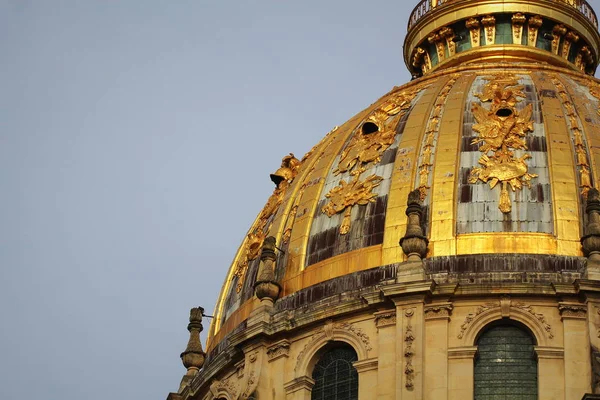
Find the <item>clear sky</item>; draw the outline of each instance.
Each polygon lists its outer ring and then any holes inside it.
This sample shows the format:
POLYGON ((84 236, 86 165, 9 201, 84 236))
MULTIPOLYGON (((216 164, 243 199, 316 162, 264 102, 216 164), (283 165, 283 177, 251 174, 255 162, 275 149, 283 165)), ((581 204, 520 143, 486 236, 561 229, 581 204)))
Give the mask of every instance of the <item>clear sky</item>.
MULTIPOLYGON (((8 400, 22 397, 53 400, 162 399, 177 388, 185 371, 178 356, 188 340, 186 328, 190 307, 201 305, 210 313, 237 247, 274 188, 269 176, 287 153, 294 152, 299 159, 334 126, 342 123, 392 88, 410 80, 402 59, 402 46, 408 15, 417 0, 302 0, 298 1, 190 0, 0 0, 0 362, 0 398, 8 400)), ((590 1, 599 10, 600 0, 590 1)))

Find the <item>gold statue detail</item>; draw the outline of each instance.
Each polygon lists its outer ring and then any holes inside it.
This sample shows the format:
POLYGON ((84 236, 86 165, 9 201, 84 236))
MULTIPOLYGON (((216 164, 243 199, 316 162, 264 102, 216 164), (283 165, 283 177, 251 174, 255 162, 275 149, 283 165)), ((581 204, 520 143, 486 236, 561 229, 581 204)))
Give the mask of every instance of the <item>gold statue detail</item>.
POLYGON ((383 178, 375 175, 371 175, 363 181, 360 180, 360 174, 365 171, 363 168, 353 172, 354 178, 348 183, 342 180, 339 186, 331 190, 326 196, 330 201, 322 208, 322 212, 326 214, 330 217, 339 213, 344 212, 344 217, 340 229, 340 234, 344 235, 348 233, 350 229, 351 219, 351 210, 354 205, 365 205, 370 202, 374 202, 377 195, 372 192, 375 187, 379 186, 383 178))
POLYGON ((517 77, 510 75, 500 75, 487 78, 490 82, 485 88, 483 93, 478 96, 483 102, 492 102, 489 110, 477 104, 473 104, 472 109, 477 124, 473 124, 473 130, 480 135, 471 144, 480 144, 479 150, 483 153, 479 160, 481 167, 472 168, 468 181, 473 184, 480 180, 489 184, 492 189, 501 182, 501 191, 499 209, 504 213, 510 213, 512 208, 508 187, 514 191, 522 189, 524 185, 530 187, 530 181, 538 175, 528 173, 528 166, 525 161, 531 157, 528 153, 519 158, 515 157, 514 150, 527 150, 525 136, 534 130, 532 116, 534 107, 530 104, 518 113, 515 105, 519 102, 518 98, 524 98, 523 86, 519 85, 517 77))
POLYGON ((384 152, 395 143, 396 135, 395 127, 399 121, 411 107, 413 101, 423 87, 417 87, 413 89, 389 95, 363 122, 346 147, 342 152, 337 168, 333 171, 334 175, 349 172, 352 177, 348 182, 343 180, 325 196, 329 201, 321 210, 330 217, 343 212, 344 216, 340 229, 340 234, 345 235, 350 231, 352 207, 356 205, 365 205, 376 200, 377 194, 371 192, 384 180, 381 176, 372 175, 361 181, 360 176, 366 170, 366 166, 371 163, 379 163, 384 152))

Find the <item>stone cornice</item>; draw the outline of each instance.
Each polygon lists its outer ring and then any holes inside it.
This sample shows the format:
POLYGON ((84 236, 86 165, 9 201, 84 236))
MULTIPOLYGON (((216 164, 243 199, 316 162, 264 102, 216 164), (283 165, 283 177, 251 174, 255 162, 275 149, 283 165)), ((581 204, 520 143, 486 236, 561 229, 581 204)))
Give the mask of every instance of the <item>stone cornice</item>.
POLYGON ((543 359, 563 359, 564 357, 564 349, 560 348, 548 347, 535 346, 535 351, 538 358, 543 359))
POLYGON ((370 358, 372 359, 368 359, 354 362, 353 365, 359 374, 365 372, 375 370, 378 368, 378 359, 376 358, 370 358))
POLYGON ((448 359, 473 359, 477 351, 477 346, 467 346, 469 347, 464 347, 448 348, 448 359))
POLYGON ((286 394, 291 394, 301 390, 310 391, 315 384, 314 380, 307 376, 302 377, 298 378, 285 384, 284 387, 286 394))

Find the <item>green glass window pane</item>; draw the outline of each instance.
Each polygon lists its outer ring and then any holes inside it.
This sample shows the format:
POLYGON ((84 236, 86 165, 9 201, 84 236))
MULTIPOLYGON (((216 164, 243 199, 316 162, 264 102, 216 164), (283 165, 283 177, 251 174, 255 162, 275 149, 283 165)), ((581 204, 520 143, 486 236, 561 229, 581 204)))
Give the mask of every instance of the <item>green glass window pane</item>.
POLYGON ((344 347, 336 347, 324 353, 315 366, 312 377, 316 381, 311 394, 311 400, 358 400, 358 374, 352 363, 358 360, 356 353, 352 348, 346 346, 344 347))
POLYGON ((529 333, 515 326, 495 326, 486 332, 478 339, 478 356, 475 362, 474 380, 475 384, 475 400, 506 400, 510 399, 537 400, 537 362, 534 356, 534 341, 529 333))

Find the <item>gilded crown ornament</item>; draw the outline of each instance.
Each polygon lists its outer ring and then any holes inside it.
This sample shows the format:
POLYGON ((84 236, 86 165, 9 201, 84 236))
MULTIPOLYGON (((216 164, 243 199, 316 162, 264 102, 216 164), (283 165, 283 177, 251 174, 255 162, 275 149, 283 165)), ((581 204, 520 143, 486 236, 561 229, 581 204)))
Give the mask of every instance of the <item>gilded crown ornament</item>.
POLYGON ((475 103, 471 107, 477 124, 473 124, 473 130, 479 134, 477 138, 473 139, 472 144, 477 144, 482 155, 479 160, 480 167, 473 168, 468 181, 473 184, 481 181, 488 184, 492 190, 500 183, 501 189, 499 208, 503 213, 511 213, 512 205, 509 195, 509 186, 514 192, 526 186, 530 187, 530 181, 538 175, 528 173, 527 159, 531 158, 530 154, 525 154, 518 158, 514 155, 516 150, 527 150, 525 136, 534 130, 532 118, 533 110, 532 104, 527 105, 523 110, 517 111, 515 106, 520 102, 519 98, 524 98, 523 86, 518 84, 518 79, 511 74, 486 77, 488 83, 479 97, 482 102, 491 103, 488 109, 475 103))

